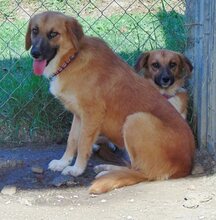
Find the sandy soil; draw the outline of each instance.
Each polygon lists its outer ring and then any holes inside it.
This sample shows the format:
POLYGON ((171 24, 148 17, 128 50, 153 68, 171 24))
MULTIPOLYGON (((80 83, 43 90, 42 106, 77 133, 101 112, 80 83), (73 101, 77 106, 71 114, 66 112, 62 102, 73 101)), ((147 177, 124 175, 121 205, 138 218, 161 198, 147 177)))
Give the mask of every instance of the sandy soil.
POLYGON ((3 189, 10 184, 15 191, 10 194, 10 189, 5 195, 3 190, 0 196, 0 220, 38 219, 51 220, 58 219, 97 219, 130 219, 185 219, 216 219, 216 175, 210 175, 202 174, 202 176, 195 175, 184 179, 142 183, 133 186, 115 190, 109 193, 97 196, 88 195, 88 187, 95 174, 92 169, 94 165, 104 162, 96 156, 93 156, 89 162, 87 170, 83 176, 78 178, 68 177, 61 177, 60 173, 55 173, 47 170, 47 164, 51 159, 60 157, 64 150, 64 146, 54 146, 43 148, 25 147, 10 149, 4 148, 0 149, 0 189, 3 189), (32 172, 32 167, 39 166, 43 172, 42 174, 32 172), (56 188, 54 185, 60 185, 56 188))

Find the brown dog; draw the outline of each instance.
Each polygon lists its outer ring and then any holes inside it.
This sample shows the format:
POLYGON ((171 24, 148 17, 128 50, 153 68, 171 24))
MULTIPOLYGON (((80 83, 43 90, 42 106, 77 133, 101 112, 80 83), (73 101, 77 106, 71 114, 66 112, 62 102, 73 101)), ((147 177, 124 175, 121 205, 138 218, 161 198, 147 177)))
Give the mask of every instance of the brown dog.
POLYGON ((167 50, 153 50, 155 51, 144 52, 139 58, 136 63, 135 68, 136 72, 140 73, 142 70, 144 73, 144 77, 150 81, 160 92, 176 109, 180 113, 184 119, 186 119, 188 103, 188 96, 187 91, 183 87, 185 84, 185 80, 192 74, 193 67, 189 59, 182 54, 173 51, 167 50))
POLYGON ((26 50, 31 49, 31 54, 34 59, 34 72, 50 79, 50 91, 55 97, 59 98, 66 108, 74 113, 74 117, 65 153, 61 159, 50 161, 49 169, 76 176, 81 175, 85 169, 94 143, 99 134, 103 134, 120 147, 125 146, 129 154, 131 162, 131 168, 123 167, 99 166, 98 170, 107 169, 93 184, 90 189, 90 193, 102 193, 120 187, 137 183, 142 181, 183 177, 190 174, 194 152, 194 137, 188 125, 175 110, 148 81, 138 75, 124 62, 101 40, 97 38, 85 36, 81 26, 75 19, 56 12, 44 12, 33 17, 30 22, 26 36, 26 50), (77 153, 76 160, 74 166, 69 165, 77 153))

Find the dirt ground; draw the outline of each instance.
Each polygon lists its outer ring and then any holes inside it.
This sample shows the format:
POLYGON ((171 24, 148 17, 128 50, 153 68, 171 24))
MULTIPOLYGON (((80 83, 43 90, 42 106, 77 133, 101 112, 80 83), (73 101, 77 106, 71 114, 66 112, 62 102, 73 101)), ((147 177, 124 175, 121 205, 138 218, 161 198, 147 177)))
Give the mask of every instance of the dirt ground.
POLYGON ((88 188, 95 175, 93 168, 94 165, 105 162, 96 155, 93 155, 89 162, 88 167, 84 175, 78 178, 68 177, 61 176, 59 172, 54 173, 46 169, 49 161, 55 158, 60 158, 64 151, 64 146, 57 146, 47 147, 22 147, 10 149, 5 147, 0 149, 0 218, 1 220, 38 219, 42 220, 69 219, 77 220, 84 219, 118 219, 139 220, 148 219, 193 219, 216 219, 216 175, 204 173, 199 169, 195 174, 183 179, 142 183, 132 186, 115 190, 109 193, 97 196, 88 194, 88 188))

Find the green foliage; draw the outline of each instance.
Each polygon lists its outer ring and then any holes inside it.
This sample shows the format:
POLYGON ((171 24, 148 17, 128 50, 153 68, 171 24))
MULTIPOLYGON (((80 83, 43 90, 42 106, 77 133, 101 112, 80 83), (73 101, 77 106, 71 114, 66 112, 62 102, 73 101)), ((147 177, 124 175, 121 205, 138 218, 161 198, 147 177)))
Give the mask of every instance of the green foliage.
POLYGON ((161 24, 165 41, 166 48, 169 49, 177 51, 184 52, 186 45, 186 30, 184 24, 185 26, 185 19, 183 15, 178 13, 177 12, 173 10, 168 12, 164 10, 160 10, 156 15, 161 24))

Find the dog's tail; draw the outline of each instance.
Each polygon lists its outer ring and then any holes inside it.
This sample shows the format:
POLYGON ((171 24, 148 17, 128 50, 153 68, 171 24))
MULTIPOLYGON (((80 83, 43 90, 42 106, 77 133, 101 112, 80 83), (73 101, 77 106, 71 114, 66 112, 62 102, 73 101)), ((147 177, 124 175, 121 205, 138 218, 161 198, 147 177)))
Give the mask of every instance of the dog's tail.
POLYGON ((131 169, 127 169, 115 171, 110 171, 109 173, 98 178, 93 182, 89 190, 90 193, 93 194, 99 194, 107 192, 112 190, 118 188, 131 185, 148 180, 148 178, 142 173, 138 171, 131 169))

